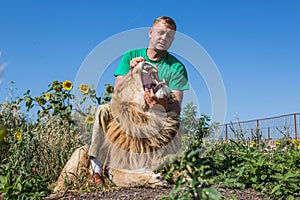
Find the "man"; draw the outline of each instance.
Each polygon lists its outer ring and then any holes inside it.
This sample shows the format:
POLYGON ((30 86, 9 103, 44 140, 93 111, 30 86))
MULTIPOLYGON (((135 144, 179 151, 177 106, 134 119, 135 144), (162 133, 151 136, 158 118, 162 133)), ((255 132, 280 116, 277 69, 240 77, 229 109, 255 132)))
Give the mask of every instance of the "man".
MULTIPOLYGON (((158 105, 162 105, 166 111, 173 111, 179 114, 183 96, 183 91, 188 89, 188 79, 186 70, 183 64, 174 56, 168 53, 168 50, 173 42, 176 30, 176 25, 173 19, 169 17, 164 16, 156 18, 148 33, 150 40, 148 48, 144 48, 127 51, 123 56, 120 63, 115 72, 116 79, 114 87, 114 93, 118 94, 122 88, 126 86, 126 79, 131 75, 130 70, 137 66, 139 62, 147 61, 157 66, 158 68, 158 78, 166 82, 166 83, 172 91, 176 98, 176 99, 173 103, 169 104, 166 99, 158 99, 152 89, 145 89, 144 97, 145 101, 149 108, 153 108, 158 105)), ((100 146, 99 128, 105 131, 105 127, 98 127, 99 121, 98 116, 102 111, 98 111, 96 114, 96 118, 93 131, 92 142, 89 150, 89 154, 92 159, 92 163, 90 179, 95 183, 102 184, 100 175, 101 173, 101 164, 99 160, 99 153, 96 149, 100 146)), ((101 125, 105 126, 105 122, 101 125)))

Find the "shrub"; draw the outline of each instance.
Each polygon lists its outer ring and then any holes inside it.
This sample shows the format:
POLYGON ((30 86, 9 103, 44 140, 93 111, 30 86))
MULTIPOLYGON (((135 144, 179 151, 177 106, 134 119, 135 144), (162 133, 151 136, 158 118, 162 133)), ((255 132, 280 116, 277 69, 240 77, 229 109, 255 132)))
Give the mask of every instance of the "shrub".
MULTIPOLYGON (((47 91, 36 97, 32 97, 29 89, 22 97, 10 101, 6 100, 3 104, 0 104, 0 123, 7 127, 8 133, 0 147, 0 191, 5 194, 5 198, 9 199, 20 198, 32 198, 30 199, 40 198, 48 194, 51 188, 51 184, 55 182, 68 159, 75 149, 83 145, 88 140, 83 137, 89 137, 92 128, 93 118, 93 112, 97 104, 102 98, 96 97, 95 90, 89 88, 83 92, 83 97, 78 104, 76 97, 70 92, 73 88, 72 82, 67 80, 63 82, 55 81, 48 86, 47 91), (27 114, 34 110, 36 110, 36 120, 29 119, 27 114), (78 108, 88 100, 93 102, 83 109, 82 107, 78 108), (26 107, 25 112, 21 110, 22 105, 26 107), (78 109, 73 109, 76 104, 78 109)), ((100 103, 104 103, 108 101, 111 93, 105 92, 106 98, 100 103)), ((108 83, 106 87, 112 87, 108 83)))

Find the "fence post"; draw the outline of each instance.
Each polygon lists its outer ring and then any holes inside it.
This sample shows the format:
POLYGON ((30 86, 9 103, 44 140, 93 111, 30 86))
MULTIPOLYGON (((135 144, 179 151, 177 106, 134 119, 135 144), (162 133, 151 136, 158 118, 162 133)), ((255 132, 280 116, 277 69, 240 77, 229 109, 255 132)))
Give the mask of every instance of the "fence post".
POLYGON ((294 114, 294 128, 295 138, 294 138, 296 141, 297 137, 297 123, 296 114, 294 114))
POLYGON ((225 140, 229 139, 228 138, 228 124, 225 124, 225 140))

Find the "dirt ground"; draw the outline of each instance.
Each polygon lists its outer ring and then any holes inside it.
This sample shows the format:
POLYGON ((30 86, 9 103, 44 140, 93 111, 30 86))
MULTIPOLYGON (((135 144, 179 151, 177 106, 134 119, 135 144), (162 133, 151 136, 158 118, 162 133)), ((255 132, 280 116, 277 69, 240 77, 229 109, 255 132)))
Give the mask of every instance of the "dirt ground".
MULTIPOLYGON (((170 187, 148 188, 143 187, 139 188, 123 188, 113 191, 109 191, 93 193, 81 193, 74 191, 70 191, 62 193, 53 194, 43 200, 54 200, 58 199, 71 200, 93 200, 97 199, 110 200, 140 200, 149 199, 153 200, 161 198, 160 197, 169 195, 172 188, 170 187)), ((228 199, 232 199, 230 194, 234 195, 236 199, 241 200, 259 200, 263 199, 259 196, 259 193, 251 189, 247 189, 242 191, 240 190, 227 190, 219 188, 218 190, 222 196, 228 199)))

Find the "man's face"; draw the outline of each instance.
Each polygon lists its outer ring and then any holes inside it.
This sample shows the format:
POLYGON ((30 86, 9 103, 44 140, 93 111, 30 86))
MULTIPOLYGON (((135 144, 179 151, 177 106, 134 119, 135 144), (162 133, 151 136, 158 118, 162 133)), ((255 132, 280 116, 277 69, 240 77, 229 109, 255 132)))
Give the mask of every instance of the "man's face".
POLYGON ((159 51, 165 51, 169 49, 174 39, 175 31, 171 29, 171 27, 167 24, 162 21, 154 25, 149 31, 150 42, 150 46, 149 47, 159 51))

